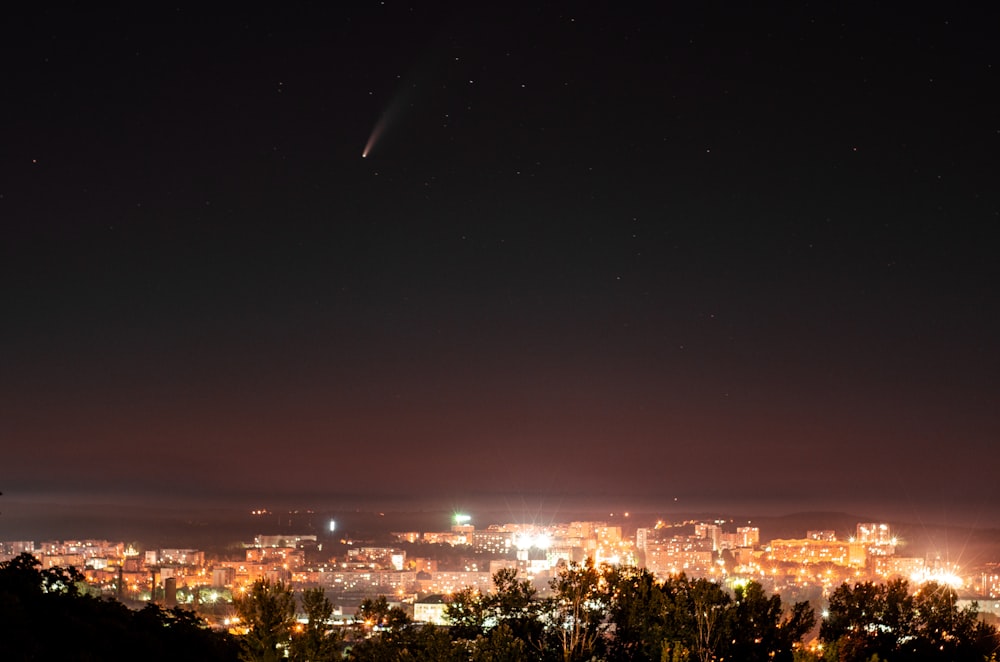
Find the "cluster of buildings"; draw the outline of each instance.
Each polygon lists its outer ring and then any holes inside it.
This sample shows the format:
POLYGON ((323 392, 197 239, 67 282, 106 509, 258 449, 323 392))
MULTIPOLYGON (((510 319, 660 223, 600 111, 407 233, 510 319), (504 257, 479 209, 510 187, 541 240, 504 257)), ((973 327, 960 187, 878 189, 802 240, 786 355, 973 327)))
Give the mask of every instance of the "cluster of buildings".
POLYGON ((387 544, 342 540, 333 557, 316 535, 260 535, 245 545, 238 558, 207 558, 203 550, 179 548, 150 549, 141 552, 121 542, 94 540, 0 542, 0 561, 27 551, 38 558, 43 567, 76 567, 94 588, 125 601, 157 600, 167 605, 187 603, 205 611, 226 603, 259 578, 290 583, 296 588, 322 587, 336 604, 355 605, 365 598, 384 594, 394 602, 413 605, 413 614, 427 620, 440 620, 446 595, 468 587, 484 592, 492 590, 492 576, 502 568, 517 569, 519 576, 533 581, 542 593, 563 564, 593 559, 598 564, 643 566, 661 578, 684 573, 690 577, 706 577, 722 582, 755 579, 773 592, 812 591, 822 596, 845 581, 881 581, 897 577, 944 582, 985 600, 1000 600, 1000 571, 961 576, 958 568, 941 562, 897 554, 898 543, 887 522, 858 523, 854 534, 845 538, 830 530, 808 530, 803 538, 761 541, 759 528, 749 525, 732 527, 727 520, 660 523, 627 531, 603 521, 578 521, 545 525, 508 523, 477 529, 466 516, 458 516, 448 531, 394 533, 387 544))

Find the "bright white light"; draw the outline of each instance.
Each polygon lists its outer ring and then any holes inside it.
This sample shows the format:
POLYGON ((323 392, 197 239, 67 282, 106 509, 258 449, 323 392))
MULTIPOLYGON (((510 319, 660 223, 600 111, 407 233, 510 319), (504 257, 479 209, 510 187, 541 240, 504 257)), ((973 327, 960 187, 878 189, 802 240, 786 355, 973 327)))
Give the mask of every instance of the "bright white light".
POLYGON ((460 525, 469 523, 471 520, 471 516, 466 514, 455 514, 454 519, 455 523, 460 525))
POLYGON ((334 532, 336 529, 336 521, 331 519, 329 522, 328 527, 329 532, 334 532))
POLYGON ((954 572, 941 569, 933 570, 923 569, 912 574, 910 578, 914 583, 921 584, 931 582, 946 585, 954 589, 962 588, 963 583, 963 579, 954 572))
POLYGON ((525 550, 535 548, 543 550, 548 549, 551 545, 551 536, 543 533, 534 535, 526 533, 521 533, 516 536, 513 541, 513 545, 518 549, 525 550))

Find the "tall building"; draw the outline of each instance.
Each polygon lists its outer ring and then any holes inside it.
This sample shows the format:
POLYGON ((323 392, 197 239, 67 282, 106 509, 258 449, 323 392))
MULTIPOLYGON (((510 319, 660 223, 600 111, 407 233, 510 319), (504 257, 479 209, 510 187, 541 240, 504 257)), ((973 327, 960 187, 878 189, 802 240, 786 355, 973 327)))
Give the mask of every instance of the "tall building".
POLYGON ((857 523, 856 541, 861 543, 879 545, 888 545, 895 544, 888 523, 857 523))
POLYGON ((703 523, 695 524, 695 537, 711 540, 713 551, 719 551, 722 532, 720 525, 715 524, 703 523))
POLYGON ((737 527, 736 531, 739 547, 755 547, 759 545, 760 537, 760 531, 758 527, 737 527))
POLYGON ((636 532, 636 549, 640 552, 645 552, 647 543, 650 538, 650 534, 652 533, 651 529, 645 528, 638 528, 636 532))

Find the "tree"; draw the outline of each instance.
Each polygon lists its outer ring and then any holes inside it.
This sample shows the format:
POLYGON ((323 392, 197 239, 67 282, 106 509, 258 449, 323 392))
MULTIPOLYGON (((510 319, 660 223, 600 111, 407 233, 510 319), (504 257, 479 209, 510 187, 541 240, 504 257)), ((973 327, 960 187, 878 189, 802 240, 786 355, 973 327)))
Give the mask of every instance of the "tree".
POLYGON ((472 641, 472 647, 478 656, 521 654, 510 650, 522 651, 537 650, 541 647, 542 624, 540 618, 541 603, 536 596, 536 591, 530 581, 517 579, 517 570, 507 568, 496 571, 493 576, 494 591, 485 595, 470 587, 457 592, 447 604, 445 613, 449 620, 452 634, 455 639, 472 641), (494 642, 499 648, 495 651, 489 651, 494 642), (509 640, 521 641, 520 645, 511 644, 509 640), (497 633, 497 629, 504 629, 502 634, 497 633))
POLYGON ((845 583, 831 594, 827 611, 828 615, 821 626, 820 637, 824 644, 836 643, 837 654, 841 660, 866 660, 875 654, 884 659, 896 651, 900 643, 910 639, 913 619, 913 603, 908 591, 907 581, 899 579, 883 584, 868 582, 856 584, 852 587, 845 583))
POLYGON ((610 603, 608 609, 608 617, 615 633, 609 644, 609 659, 616 661, 659 662, 665 654, 669 655, 670 644, 666 627, 667 600, 664 592, 651 571, 632 567, 617 567, 610 572, 607 579, 609 585, 610 603))
POLYGON ((814 624, 815 616, 808 603, 797 603, 786 616, 779 596, 768 597, 759 583, 753 582, 737 587, 732 597, 719 585, 706 579, 690 580, 682 574, 659 583, 647 569, 617 568, 607 575, 610 592, 608 615, 612 633, 608 645, 609 658, 614 661, 709 660, 725 658, 753 662, 757 660, 792 660, 794 647, 814 624))
POLYGON ((294 662, 325 662, 341 658, 342 639, 339 635, 329 629, 333 611, 333 607, 321 587, 304 590, 302 596, 302 606, 307 618, 307 623, 296 627, 292 635, 289 658, 294 662))
POLYGON ((249 662, 276 662, 284 657, 281 649, 288 645, 295 617, 295 601, 290 587, 283 582, 279 581, 273 583, 266 579, 260 579, 251 584, 244 594, 234 598, 234 606, 242 622, 248 630, 241 640, 243 645, 243 658, 249 662))
POLYGON ((729 629, 733 636, 729 649, 731 657, 747 662, 762 662, 766 660, 792 661, 794 648, 815 624, 815 613, 807 602, 796 603, 787 617, 783 617, 784 611, 779 595, 767 596, 759 583, 752 581, 743 586, 737 586, 734 590, 734 601, 731 608, 729 629))
POLYGON ((489 631, 488 635, 478 637, 469 647, 469 662, 528 662, 538 657, 530 654, 528 646, 524 640, 514 635, 512 630, 507 624, 501 624, 489 631))
POLYGON ((475 588, 467 587, 456 592, 445 606, 445 614, 450 625, 452 634, 458 639, 466 639, 470 640, 483 635, 487 632, 487 619, 489 614, 488 597, 481 594, 475 588))
POLYGON ((374 633, 372 637, 356 644, 350 649, 348 658, 354 662, 467 662, 468 657, 462 647, 455 644, 448 632, 443 629, 430 625, 406 624, 393 629, 387 629, 374 633))
POLYGON ((950 659, 984 659, 1000 647, 996 629, 978 619, 978 606, 974 604, 961 610, 957 606, 957 593, 950 587, 931 582, 921 587, 913 597, 913 605, 915 616, 912 631, 914 635, 910 652, 913 659, 935 656, 950 659))
POLYGON ((82 575, 73 569, 40 569, 38 560, 26 553, 0 565, 0 649, 4 662, 16 662, 32 660, 75 660, 79 662, 128 659, 141 650, 145 660, 156 662, 189 658, 192 650, 197 650, 199 660, 236 662, 239 646, 230 635, 213 631, 194 613, 178 608, 166 611, 151 603, 139 611, 130 610, 118 601, 99 599, 85 592, 82 575))
POLYGON ((496 625, 502 624, 509 627, 512 635, 530 645, 537 644, 541 633, 539 618, 540 604, 536 596, 536 590, 529 580, 518 580, 516 569, 504 568, 494 573, 493 578, 495 589, 494 593, 487 597, 487 613, 496 625))
POLYGON ((910 595, 908 582, 900 579, 883 584, 859 583, 852 586, 843 583, 830 597, 827 617, 820 627, 820 637, 826 648, 826 659, 847 662, 870 659, 874 656, 895 661, 936 659, 986 659, 996 651, 1000 643, 996 629, 977 620, 977 608, 957 609, 957 595, 952 589, 932 583, 924 586, 914 595, 910 595))
POLYGON ((689 585, 690 605, 694 618, 695 629, 692 648, 697 659, 706 662, 722 657, 721 649, 730 635, 730 620, 727 613, 731 600, 720 585, 706 579, 697 579, 689 585))
POLYGON ((368 597, 360 604, 356 614, 357 618, 363 623, 366 629, 391 629, 400 627, 410 623, 410 619, 404 611, 398 607, 390 606, 387 599, 383 594, 374 599, 368 597))
POLYGON ((572 662, 589 659, 597 652, 604 628, 604 612, 607 602, 606 584, 599 570, 589 558, 584 564, 573 563, 559 570, 558 574, 549 582, 554 596, 547 601, 546 617, 548 634, 561 654, 562 662, 572 662))

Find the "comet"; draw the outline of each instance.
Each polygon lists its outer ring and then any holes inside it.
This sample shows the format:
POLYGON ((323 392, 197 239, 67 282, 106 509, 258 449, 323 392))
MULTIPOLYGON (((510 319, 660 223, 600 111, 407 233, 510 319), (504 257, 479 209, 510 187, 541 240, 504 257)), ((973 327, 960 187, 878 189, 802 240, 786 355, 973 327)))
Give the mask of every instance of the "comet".
POLYGON ((375 124, 362 152, 362 158, 367 158, 372 153, 376 146, 401 116, 405 114, 407 110, 412 107, 418 95, 418 81, 424 77, 418 72, 409 77, 409 82, 398 88, 379 119, 375 124))
POLYGON ((377 142, 381 137, 384 132, 388 117, 393 109, 390 107, 379 119, 374 126, 362 152, 362 158, 367 158, 377 142))

